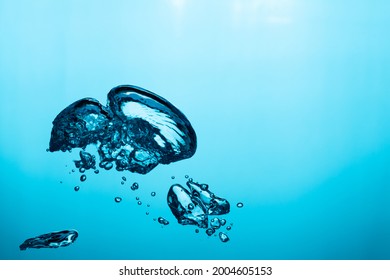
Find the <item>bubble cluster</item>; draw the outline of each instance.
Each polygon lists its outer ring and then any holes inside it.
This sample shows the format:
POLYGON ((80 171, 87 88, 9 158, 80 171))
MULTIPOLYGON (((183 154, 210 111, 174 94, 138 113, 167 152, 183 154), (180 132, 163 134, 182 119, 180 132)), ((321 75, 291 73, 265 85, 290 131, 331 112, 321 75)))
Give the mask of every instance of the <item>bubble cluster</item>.
POLYGON ((130 188, 132 188, 130 189, 134 191, 137 190, 139 188, 139 184, 135 182, 134 182, 130 188))
MULTIPOLYGON (((115 165, 116 170, 121 171, 127 170, 136 173, 145 174, 149 172, 159 164, 167 164, 189 158, 195 153, 197 144, 195 132, 185 115, 169 102, 156 94, 140 87, 124 85, 113 88, 108 94, 107 106, 104 106, 95 99, 91 98, 84 98, 73 103, 67 107, 54 118, 49 148, 49 152, 62 151, 70 151, 74 148, 80 148, 84 149, 91 144, 96 144, 99 156, 99 167, 109 171, 115 165)), ((96 159, 85 151, 80 151, 80 160, 75 161, 76 167, 82 170, 95 169, 96 159)))
POLYGON ((212 236, 216 231, 226 224, 226 220, 214 217, 209 220, 209 216, 213 216, 227 214, 230 212, 230 204, 226 199, 219 197, 210 191, 208 184, 200 184, 194 181, 187 175, 188 179, 186 184, 187 188, 177 184, 172 185, 168 191, 167 200, 168 205, 179 224, 186 225, 194 225, 200 228, 205 228, 207 236, 212 236))
POLYGON ((76 240, 78 236, 78 232, 75 230, 65 230, 63 231, 53 232, 40 235, 36 237, 27 239, 19 246, 20 250, 25 250, 28 248, 37 248, 35 249, 44 248, 55 248, 68 246, 72 244, 76 240))

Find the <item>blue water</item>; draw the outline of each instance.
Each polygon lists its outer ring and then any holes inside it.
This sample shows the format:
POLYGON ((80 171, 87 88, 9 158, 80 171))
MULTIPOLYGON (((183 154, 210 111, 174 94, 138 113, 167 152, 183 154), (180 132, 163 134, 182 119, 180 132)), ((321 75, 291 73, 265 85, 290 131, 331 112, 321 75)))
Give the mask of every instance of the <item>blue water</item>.
POLYGON ((0 163, 1 168, 0 185, 0 259, 390 259, 390 40, 388 34, 390 1, 311 1, 307 0, 189 1, 184 0, 158 1, 109 1, 104 5, 93 1, 0 1, 0 163), (147 174, 101 170, 98 175, 87 169, 87 181, 80 182, 80 172, 70 172, 79 153, 47 152, 53 120, 61 110, 73 102, 85 97, 94 97, 104 104, 109 89, 122 84, 133 84, 155 92, 179 108, 191 123, 197 135, 197 151, 193 157, 166 165, 159 165, 147 174), (166 203, 167 192, 173 183, 185 185, 185 174, 211 187, 212 191, 231 202, 231 212, 224 216, 228 224, 233 223, 228 242, 222 243, 217 236, 207 236, 203 229, 195 233, 196 227, 179 225, 166 203), (47 232, 76 229, 80 233, 75 243, 63 248, 18 250, 24 240, 47 232), (152 219, 166 218, 170 223, 164 226, 152 219), (130 186, 136 181, 140 189, 132 191, 130 186), (245 204, 242 208, 235 207, 238 202, 245 204), (128 179, 122 186, 122 175, 128 179))

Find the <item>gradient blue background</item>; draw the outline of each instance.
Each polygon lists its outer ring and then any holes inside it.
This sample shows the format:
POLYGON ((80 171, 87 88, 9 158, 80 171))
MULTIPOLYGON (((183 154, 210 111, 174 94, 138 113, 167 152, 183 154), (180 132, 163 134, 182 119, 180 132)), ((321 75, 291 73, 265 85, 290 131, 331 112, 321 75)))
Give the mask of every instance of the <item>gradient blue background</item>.
POLYGON ((300 0, 194 1, 180 0, 160 1, 88 1, 8 1, 0 0, 0 165, 0 259, 390 259, 390 74, 389 1, 319 1, 300 0), (166 98, 186 114, 198 134, 198 149, 193 158, 169 165, 159 166, 147 175, 113 172, 87 173, 87 182, 79 183, 79 174, 68 174, 77 153, 47 153, 52 121, 61 110, 74 101, 89 96, 106 103, 106 93, 119 84, 134 84, 151 90, 166 98), (241 209, 233 207, 226 219, 234 224, 229 234, 231 241, 225 244, 203 232, 195 235, 194 228, 177 225, 166 203, 166 193, 172 182, 184 183, 184 174, 209 185, 212 190, 234 204, 241 201, 246 205, 241 209), (67 248, 19 251, 18 245, 27 238, 48 232, 73 228, 79 231, 79 239, 67 248), (165 216, 172 223, 163 228, 151 218, 165 216), (130 191, 129 185, 136 180, 140 185, 138 193, 130 191), (143 206, 136 205, 135 195, 140 196, 143 206), (124 198, 120 204, 114 203, 115 195, 124 198), (149 217, 145 215, 147 202, 151 204, 149 217), (119 184, 123 175, 127 177, 126 186, 119 184), (82 187, 77 193, 72 189, 77 183, 82 187), (150 197, 151 191, 157 191, 157 197, 150 197))

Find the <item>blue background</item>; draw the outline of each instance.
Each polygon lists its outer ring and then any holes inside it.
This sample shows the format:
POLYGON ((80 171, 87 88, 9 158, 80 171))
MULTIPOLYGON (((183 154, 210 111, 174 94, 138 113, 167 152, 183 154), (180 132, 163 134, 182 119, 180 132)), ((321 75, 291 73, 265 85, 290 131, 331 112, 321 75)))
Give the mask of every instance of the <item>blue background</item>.
POLYGON ((0 259, 390 259, 390 74, 389 1, 230 0, 224 1, 104 1, 2 1, 0 5, 0 165, 0 259), (155 92, 170 101, 188 117, 198 135, 198 150, 191 159, 157 167, 147 175, 115 172, 87 173, 87 181, 80 184, 78 172, 69 174, 78 153, 47 153, 53 119, 68 104, 87 96, 96 98, 105 105, 107 91, 120 84, 134 84, 155 92), (229 234, 231 241, 225 244, 201 231, 196 235, 194 227, 177 225, 166 203, 166 194, 172 182, 184 184, 186 174, 203 183, 208 183, 215 193, 228 199, 233 206, 226 219, 234 224, 229 234), (19 251, 18 246, 27 238, 62 229, 78 229, 80 236, 74 244, 66 248, 19 251), (164 228, 152 219, 160 216, 167 218, 171 223, 164 228), (128 187, 135 181, 141 185, 136 193, 128 187), (124 198, 120 204, 113 201, 116 195, 124 198), (123 174, 128 178, 125 186, 120 184, 123 174), (234 206, 238 201, 245 203, 241 210, 234 206), (135 196, 139 196, 143 204, 137 206, 135 196), (79 192, 72 190, 77 183, 81 188, 79 192), (153 190, 157 197, 149 196, 153 190))

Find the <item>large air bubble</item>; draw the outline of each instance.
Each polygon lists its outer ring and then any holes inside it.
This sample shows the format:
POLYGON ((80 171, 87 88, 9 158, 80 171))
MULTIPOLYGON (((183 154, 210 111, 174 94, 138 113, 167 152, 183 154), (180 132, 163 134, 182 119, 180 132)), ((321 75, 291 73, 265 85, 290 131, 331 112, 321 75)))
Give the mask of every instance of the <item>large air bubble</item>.
MULTIPOLYGON (((189 158, 195 153, 197 144, 195 132, 185 115, 169 102, 156 94, 142 88, 126 85, 113 88, 108 94, 108 103, 106 107, 100 104, 97 100, 90 98, 85 98, 75 102, 63 110, 54 120, 49 149, 51 152, 58 151, 69 151, 76 147, 84 149, 90 144, 96 144, 100 158, 99 167, 109 170, 114 164, 118 171, 126 170, 142 174, 146 174, 159 164, 167 164, 189 158)), ((88 157, 88 153, 80 153, 81 159, 75 163, 84 168, 95 168, 94 159, 88 157)))
POLYGON ((55 248, 69 246, 75 241, 78 236, 78 232, 75 230, 62 230, 64 231, 53 232, 40 235, 36 237, 27 239, 19 246, 21 250, 25 250, 28 248, 55 248))

